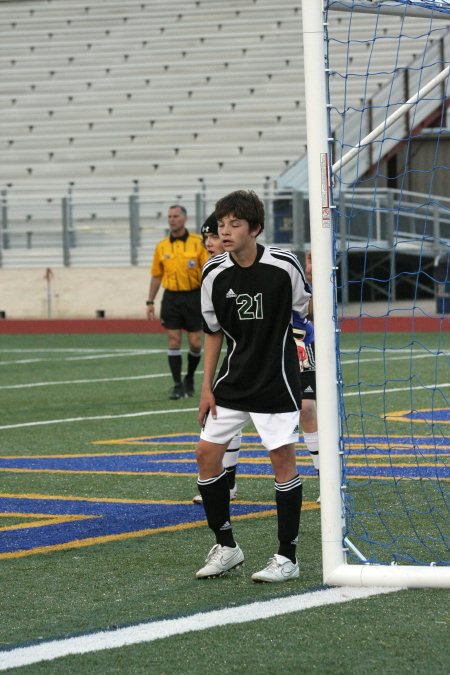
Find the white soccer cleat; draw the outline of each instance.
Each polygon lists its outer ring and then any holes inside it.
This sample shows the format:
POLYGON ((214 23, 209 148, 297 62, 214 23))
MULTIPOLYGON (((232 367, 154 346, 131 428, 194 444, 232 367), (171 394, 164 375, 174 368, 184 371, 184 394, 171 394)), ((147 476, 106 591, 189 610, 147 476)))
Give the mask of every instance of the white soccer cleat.
POLYGON ((320 504, 321 502, 320 494, 319 496, 316 500, 316 503, 320 504))
POLYGON ((238 544, 233 548, 216 544, 209 552, 205 561, 207 563, 204 567, 197 571, 196 576, 198 578, 205 578, 218 577, 243 564, 244 560, 244 555, 238 544))
POLYGON ((298 562, 294 563, 287 558, 278 554, 275 554, 268 564, 266 568, 252 575, 252 580, 256 582, 266 582, 273 583, 286 581, 298 578, 299 576, 299 567, 298 562))
MULTIPOLYGON (((235 484, 235 488, 230 489, 230 499, 231 501, 236 499, 237 497, 237 487, 235 484)), ((193 503, 201 505, 203 502, 202 496, 199 494, 193 497, 193 503)))

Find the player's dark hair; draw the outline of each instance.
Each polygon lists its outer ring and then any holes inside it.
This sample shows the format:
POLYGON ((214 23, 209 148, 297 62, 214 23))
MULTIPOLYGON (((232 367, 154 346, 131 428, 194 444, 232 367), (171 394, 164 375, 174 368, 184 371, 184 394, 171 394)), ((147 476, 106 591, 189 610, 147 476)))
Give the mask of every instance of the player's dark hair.
POLYGON ((178 204, 175 204, 171 206, 170 205, 169 210, 178 208, 184 215, 185 216, 187 216, 187 212, 186 208, 182 205, 178 204))
POLYGON ((249 223, 250 230, 255 230, 259 227, 261 233, 264 228, 264 204, 254 191, 250 190, 237 190, 218 200, 215 206, 215 214, 218 221, 227 216, 233 215, 236 219, 245 220, 249 223))

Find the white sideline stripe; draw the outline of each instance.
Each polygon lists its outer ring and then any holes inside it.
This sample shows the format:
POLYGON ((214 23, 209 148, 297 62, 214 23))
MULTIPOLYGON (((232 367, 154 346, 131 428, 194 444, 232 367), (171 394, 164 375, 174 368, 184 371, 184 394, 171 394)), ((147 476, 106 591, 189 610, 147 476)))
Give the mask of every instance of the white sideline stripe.
POLYGON ((245 623, 332 604, 338 604, 377 595, 395 592, 406 589, 374 587, 365 588, 349 587, 341 587, 295 595, 246 605, 207 612, 200 612, 187 617, 143 623, 128 627, 70 638, 46 642, 36 645, 15 648, 9 651, 0 652, 0 670, 34 664, 67 656, 118 648, 136 644, 146 643, 185 633, 204 630, 225 625, 245 623))
POLYGON ((57 347, 45 348, 28 348, 25 347, 21 348, 0 348, 0 354, 7 353, 54 353, 58 352, 71 353, 93 353, 118 352, 120 353, 127 352, 131 353, 136 352, 158 353, 168 351, 165 349, 148 349, 144 350, 141 348, 84 348, 80 347, 70 348, 57 347))
MULTIPOLYGON (((397 355, 394 353, 383 354, 381 350, 379 350, 379 356, 384 358, 382 359, 388 361, 391 356, 396 361, 403 360, 431 358, 436 358, 440 356, 446 356, 445 352, 440 352, 436 354, 432 353, 423 354, 415 353, 410 354, 402 356, 397 355)), ((342 365, 350 365, 362 363, 372 363, 380 361, 380 358, 361 358, 347 359, 342 358, 341 361, 342 365)), ((342 356, 347 356, 348 354, 341 352, 342 356)))
POLYGON ((363 391, 347 392, 344 393, 344 397, 357 396, 361 396, 375 394, 386 394, 399 392, 404 391, 422 390, 431 391, 435 391, 441 388, 446 388, 450 387, 450 383, 440 383, 436 385, 425 385, 410 387, 400 387, 385 389, 384 388, 380 389, 363 391))
POLYGON ((166 377, 166 378, 170 377, 170 373, 160 373, 156 374, 115 377, 107 378, 85 379, 72 380, 39 382, 0 386, 0 390, 16 389, 40 387, 60 385, 86 384, 112 382, 140 380, 166 377))
MULTIPOLYGON (((67 423, 109 419, 112 420, 124 418, 140 417, 145 416, 163 414, 186 412, 197 412, 199 408, 182 408, 178 409, 143 411, 133 413, 129 413, 110 415, 106 415, 45 420, 33 422, 27 422, 0 426, 0 430, 5 430, 29 427, 41 426, 67 423)), ((385 394, 395 393, 397 392, 417 390, 425 390, 434 391, 439 388, 446 388, 450 387, 450 383, 443 383, 436 386, 399 387, 390 389, 379 389, 362 392, 358 391, 345 393, 343 397, 385 394)))
MULTIPOLYGON (((111 353, 108 351, 101 353, 90 354, 86 355, 70 356, 58 359, 58 362, 63 361, 80 361, 113 358, 139 356, 158 353, 164 353, 168 350, 146 350, 136 351, 138 350, 129 351, 125 351, 111 353)), ((43 362, 54 363, 56 359, 46 358, 27 358, 29 359, 24 359, 9 361, 0 361, 0 366, 5 366, 21 364, 39 363, 43 362)))
POLYGON ((198 408, 180 408, 178 409, 159 410, 143 411, 139 412, 114 415, 105 415, 68 418, 30 422, 0 426, 0 430, 50 425, 56 424, 109 419, 112 420, 123 418, 128 418, 162 414, 167 414, 174 413, 178 414, 181 412, 198 412, 198 408))

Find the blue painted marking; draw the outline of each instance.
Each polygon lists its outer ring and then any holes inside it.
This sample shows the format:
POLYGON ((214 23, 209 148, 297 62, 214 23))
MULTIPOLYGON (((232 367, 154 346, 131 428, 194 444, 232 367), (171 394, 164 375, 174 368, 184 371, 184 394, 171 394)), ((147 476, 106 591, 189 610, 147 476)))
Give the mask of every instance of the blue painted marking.
MULTIPOLYGON (((29 551, 37 547, 60 547, 74 541, 93 539, 101 540, 112 535, 122 535, 125 539, 127 534, 150 529, 161 529, 186 523, 199 523, 205 520, 204 508, 191 504, 152 504, 93 501, 75 499, 7 497, 0 497, 0 512, 7 514, 12 513, 31 513, 55 515, 74 515, 91 516, 87 520, 59 523, 52 523, 35 527, 24 527, 0 531, 0 554, 10 552, 29 551)), ((275 509, 274 505, 266 504, 242 504, 232 503, 231 512, 233 516, 262 512, 275 509)))
POLYGON ((427 422, 442 422, 446 423, 450 422, 450 411, 447 409, 440 409, 438 410, 421 410, 403 413, 398 419, 402 419, 427 422))
MULTIPOLYGON (((368 435, 364 436, 354 435, 345 435, 344 440, 351 454, 365 454, 369 452, 378 452, 385 455, 388 451, 387 446, 390 452, 400 453, 411 453, 420 448, 421 453, 433 454, 437 450, 446 449, 450 450, 450 438, 415 435, 411 437, 406 435, 402 436, 393 435, 389 437, 381 435, 368 435), (357 445, 362 445, 362 448, 356 448, 357 445)), ((179 434, 175 435, 153 436, 146 437, 121 439, 113 441, 104 441, 105 444, 124 444, 167 445, 196 444, 198 440, 198 434, 179 434)), ((260 437, 255 433, 242 435, 242 446, 251 445, 261 445, 260 437)), ((267 456, 267 451, 262 448, 254 448, 249 456, 267 456)), ((308 456, 307 450, 301 448, 297 450, 299 456, 308 456)), ((241 457, 245 457, 245 450, 241 450, 241 457)), ((304 443, 304 439, 300 436, 300 443, 304 443)))
MULTIPOLYGON (((180 452, 167 452, 143 454, 120 454, 81 456, 0 458, 0 470, 68 471, 126 473, 168 473, 179 474, 188 473, 196 476, 197 466, 192 451, 180 452)), ((445 455, 433 449, 419 449, 420 456, 429 455, 429 462, 434 460, 434 466, 418 466, 414 463, 408 464, 395 464, 385 467, 375 465, 353 466, 347 462, 347 475, 374 476, 437 477, 443 478, 450 476, 450 466, 444 466, 445 455)), ((250 475, 272 475, 272 468, 266 450, 242 450, 239 462, 239 473, 250 475), (260 458, 262 462, 253 462, 260 458)), ((413 454, 418 450, 411 447, 405 448, 386 449, 371 447, 364 450, 352 451, 350 457, 360 456, 367 453, 376 455, 389 461, 389 456, 408 454, 413 454)), ((301 476, 317 476, 314 467, 310 463, 297 465, 301 476)), ((305 450, 298 453, 299 458, 305 458, 309 455, 305 450)))

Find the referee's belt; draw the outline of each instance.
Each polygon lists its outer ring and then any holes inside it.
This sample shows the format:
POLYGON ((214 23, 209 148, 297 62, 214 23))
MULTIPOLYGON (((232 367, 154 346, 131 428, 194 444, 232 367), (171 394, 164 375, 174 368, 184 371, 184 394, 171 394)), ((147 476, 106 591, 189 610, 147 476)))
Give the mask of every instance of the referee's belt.
POLYGON ((199 291, 200 291, 200 286, 195 289, 183 290, 174 291, 174 290, 165 289, 165 293, 176 294, 182 294, 195 293, 199 291))

